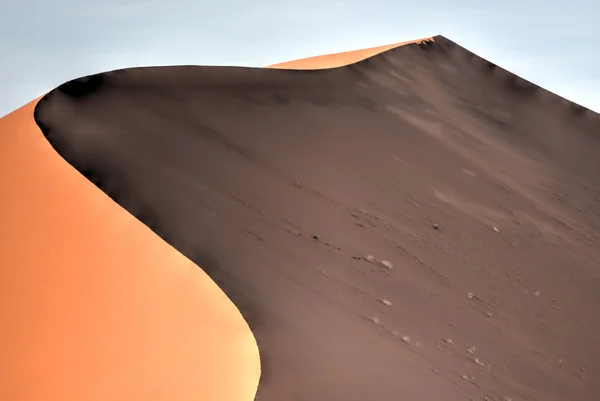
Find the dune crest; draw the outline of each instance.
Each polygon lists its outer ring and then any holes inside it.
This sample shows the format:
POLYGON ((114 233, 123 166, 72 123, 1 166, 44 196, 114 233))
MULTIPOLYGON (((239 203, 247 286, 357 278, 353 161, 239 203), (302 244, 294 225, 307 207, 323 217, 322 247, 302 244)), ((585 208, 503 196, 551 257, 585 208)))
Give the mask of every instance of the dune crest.
POLYGON ((32 118, 37 100, 0 119, 0 313, 0 354, 0 399, 8 401, 77 401, 138 400, 142 401, 203 400, 228 401, 253 400, 260 373, 256 343, 246 323, 235 307, 204 272, 164 242, 137 220, 113 202, 59 157, 43 137, 32 118))
POLYGON ((269 68, 304 70, 336 68, 345 66, 367 59, 376 55, 401 46, 415 43, 417 44, 435 41, 433 37, 408 41, 387 45, 336 53, 310 57, 274 64, 267 67, 269 68))

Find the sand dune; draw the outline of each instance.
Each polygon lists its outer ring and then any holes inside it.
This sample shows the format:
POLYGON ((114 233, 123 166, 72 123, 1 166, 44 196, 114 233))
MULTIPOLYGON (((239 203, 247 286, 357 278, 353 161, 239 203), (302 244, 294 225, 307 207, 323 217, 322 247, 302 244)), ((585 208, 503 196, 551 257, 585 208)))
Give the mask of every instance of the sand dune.
POLYGON ((0 252, 3 327, 1 400, 169 400, 208 399, 220 401, 252 399, 259 373, 255 341, 235 308, 189 258, 198 265, 222 288, 248 321, 261 348, 262 376, 256 400, 488 400, 597 400, 600 348, 594 338, 600 330, 600 301, 597 241, 600 237, 599 116, 532 85, 438 36, 433 43, 391 45, 276 64, 274 69, 206 67, 145 68, 116 71, 73 81, 47 94, 35 109, 35 120, 59 155, 50 147, 31 117, 36 101, 0 120, 0 169, 3 199, 0 252), (179 254, 77 173, 73 167, 183 254, 179 254))
POLYGON ((50 146, 33 120, 35 101, 0 120, 0 354, 0 399, 4 401, 163 400, 252 400, 258 383, 259 369, 256 343, 247 325, 233 304, 203 272, 103 194, 70 166, 50 146))
MULTIPOLYGON (((256 400, 464 400, 596 400, 600 387, 594 379, 599 372, 600 289, 597 242, 600 237, 599 116, 528 83, 439 36, 432 43, 403 45, 343 68, 308 71, 245 68, 179 67, 128 69, 75 80, 51 92, 36 107, 35 118, 47 139, 63 158, 174 247, 204 269, 238 307, 254 331, 261 352, 262 374, 256 400)), ((331 67, 360 60, 365 54, 356 53, 286 65, 293 69, 331 67)))

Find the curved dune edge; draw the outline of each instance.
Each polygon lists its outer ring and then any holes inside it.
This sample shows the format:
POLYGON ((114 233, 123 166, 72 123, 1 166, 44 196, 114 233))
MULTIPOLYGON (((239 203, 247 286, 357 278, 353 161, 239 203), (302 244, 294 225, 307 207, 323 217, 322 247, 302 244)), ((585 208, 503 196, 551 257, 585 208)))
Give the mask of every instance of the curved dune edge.
POLYGON ((275 64, 265 67, 266 68, 291 69, 296 70, 302 70, 325 69, 336 68, 346 66, 366 59, 395 48, 409 44, 419 44, 425 42, 433 42, 436 40, 432 37, 418 39, 392 44, 344 52, 323 55, 299 59, 275 64))
POLYGON ((44 138, 32 117, 37 99, 0 120, 0 197, 2 201, 0 212, 0 322, 0 343, 3 362, 0 366, 0 400, 40 400, 199 400, 230 401, 253 400, 260 375, 258 348, 250 329, 235 306, 205 273, 102 193, 62 159, 44 138))

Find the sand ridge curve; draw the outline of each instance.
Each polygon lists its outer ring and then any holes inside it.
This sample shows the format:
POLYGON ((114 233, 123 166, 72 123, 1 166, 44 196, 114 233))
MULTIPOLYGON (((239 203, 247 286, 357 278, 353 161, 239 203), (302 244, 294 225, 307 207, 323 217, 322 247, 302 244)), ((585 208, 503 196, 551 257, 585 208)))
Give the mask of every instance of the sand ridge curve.
POLYGON ((253 400, 260 373, 258 351, 253 335, 233 304, 202 271, 111 200, 67 164, 48 144, 32 118, 37 100, 0 119, 0 265, 0 343, 2 358, 0 365, 0 399, 8 401, 142 400, 147 401, 197 400, 236 401, 253 400))
POLYGON ((592 334, 598 330, 598 204, 598 115, 576 107, 478 57, 439 35, 433 43, 400 46, 346 67, 316 71, 198 67, 143 68, 114 71, 69 82, 46 96, 36 109, 36 122, 61 156, 164 239, 204 269, 239 308, 253 330, 260 347, 264 370, 256 399, 396 400, 401 393, 406 399, 485 397, 495 399, 593 400, 598 389, 594 381, 599 351, 592 334))
POLYGON ((296 60, 288 61, 271 65, 265 68, 295 69, 299 70, 306 69, 310 70, 319 69, 335 68, 342 67, 359 62, 368 58, 403 45, 410 44, 424 44, 435 41, 434 37, 420 39, 362 49, 324 55, 309 57, 296 60))

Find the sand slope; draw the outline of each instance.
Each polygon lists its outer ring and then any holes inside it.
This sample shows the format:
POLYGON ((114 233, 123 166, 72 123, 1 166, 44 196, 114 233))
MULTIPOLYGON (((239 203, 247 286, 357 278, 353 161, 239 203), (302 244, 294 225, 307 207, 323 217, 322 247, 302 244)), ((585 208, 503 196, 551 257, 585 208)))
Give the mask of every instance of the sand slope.
POLYGON ((252 400, 258 383, 259 369, 256 343, 247 325, 231 302, 203 272, 103 194, 57 155, 42 135, 33 119, 34 101, 0 120, 0 351, 0 399, 5 401, 210 400, 252 400))
POLYGON ((344 68, 317 71, 196 67, 145 68, 116 71, 73 81, 48 94, 36 109, 36 121, 59 154, 134 215, 206 271, 238 306, 253 330, 261 350, 263 375, 256 400, 417 400, 426 399, 597 400, 600 348, 595 338, 600 328, 600 251, 599 116, 515 77, 440 36, 432 44, 401 46, 344 68))

